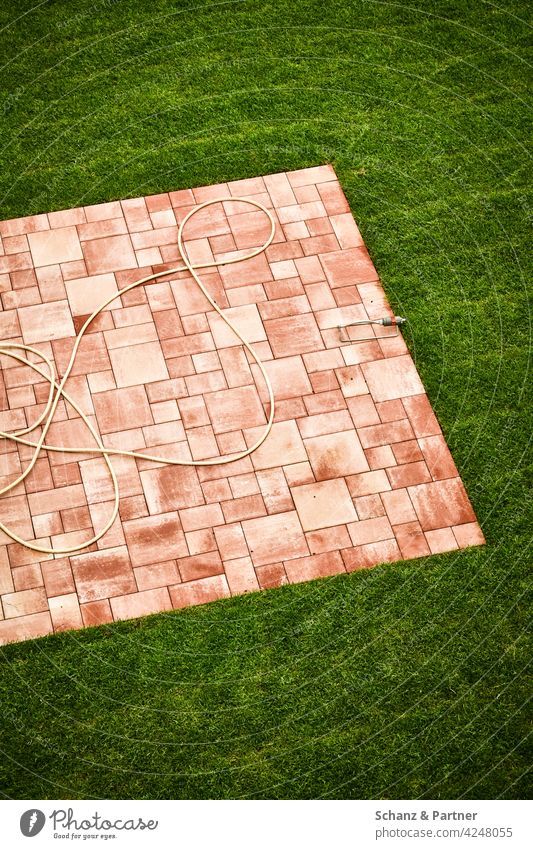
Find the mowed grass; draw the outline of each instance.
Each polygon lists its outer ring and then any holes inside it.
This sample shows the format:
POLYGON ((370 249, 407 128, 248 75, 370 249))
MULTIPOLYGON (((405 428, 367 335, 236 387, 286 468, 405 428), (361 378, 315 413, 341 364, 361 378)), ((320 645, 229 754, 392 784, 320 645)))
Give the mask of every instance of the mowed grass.
POLYGON ((527 188, 529 115, 526 2, 413 2, 407 5, 349 0, 186 2, 123 0, 32 3, 6 0, 0 12, 2 30, 0 198, 2 218, 332 162, 396 311, 410 317, 406 337, 487 538, 487 547, 403 563, 84 632, 75 632, 0 649, 1 787, 6 798, 227 798, 521 798, 530 786, 529 664, 531 496, 528 487, 530 315, 526 281, 533 202, 527 188))

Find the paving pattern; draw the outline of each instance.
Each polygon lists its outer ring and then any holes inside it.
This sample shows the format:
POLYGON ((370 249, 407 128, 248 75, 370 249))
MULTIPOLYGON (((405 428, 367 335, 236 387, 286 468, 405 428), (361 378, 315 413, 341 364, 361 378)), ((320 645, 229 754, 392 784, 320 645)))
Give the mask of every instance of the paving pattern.
MULTIPOLYGON (((484 538, 402 335, 377 327, 387 338, 342 344, 338 324, 393 314, 332 167, 320 167, 0 222, 0 339, 31 344, 52 357, 61 376, 78 330, 97 304, 133 280, 178 264, 177 226, 194 205, 219 196, 247 196, 269 208, 276 220, 275 240, 263 255, 201 274, 209 290, 265 361, 276 399, 275 423, 266 442, 251 456, 222 467, 174 467, 121 456, 113 460, 120 486, 120 515, 108 533, 89 549, 69 557, 37 554, 0 533, 0 643, 202 603, 227 596, 481 544, 484 538)), ((83 340, 67 387, 109 446, 195 461, 238 452, 253 444, 268 420, 267 394, 258 369, 185 271, 125 294, 102 312, 83 340)), ((0 519, 23 537, 59 548, 87 539, 104 524, 112 509, 113 492, 104 460, 84 454, 43 453, 31 474, 0 502, 0 519)), ((265 241, 270 226, 265 214, 235 200, 201 210, 188 224, 184 240, 192 261, 202 262, 253 249, 265 241)), ((48 385, 27 367, 1 356, 0 389, 0 429, 18 429, 35 420, 48 396, 48 385)), ((90 436, 76 412, 60 401, 48 442, 61 445, 91 445, 90 436)), ((0 486, 14 479, 31 456, 31 449, 1 441, 0 486)), ((350 330, 353 340, 370 332, 366 327, 350 330)))

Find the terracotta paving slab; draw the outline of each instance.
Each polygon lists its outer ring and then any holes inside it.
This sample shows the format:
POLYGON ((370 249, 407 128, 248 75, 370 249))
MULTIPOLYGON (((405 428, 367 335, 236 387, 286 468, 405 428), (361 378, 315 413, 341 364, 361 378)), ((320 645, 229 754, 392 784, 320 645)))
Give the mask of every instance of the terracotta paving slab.
MULTIPOLYGON (((124 456, 111 457, 120 489, 120 515, 100 541, 74 555, 45 555, 27 549, 0 532, 0 644, 207 602, 229 596, 485 543, 484 538, 403 336, 378 328, 385 337, 343 344, 337 325, 392 314, 374 266, 331 165, 0 222, 1 336, 6 341, 33 345, 52 359, 61 376, 82 323, 101 302, 135 280, 181 263, 177 247, 178 224, 195 204, 222 196, 233 198, 202 210, 183 234, 192 261, 204 262, 260 247, 270 232, 265 213, 233 199, 242 194, 272 210, 276 225, 274 240, 264 253, 236 264, 210 268, 200 273, 208 291, 262 358, 276 398, 274 425, 266 441, 251 455, 225 465, 176 467, 124 456)), ((202 460, 244 451, 261 436, 270 411, 261 371, 186 272, 178 272, 125 294, 105 308, 83 339, 66 389, 91 421, 107 447, 143 451, 165 459, 202 460)), ((73 545, 93 537, 112 513, 113 490, 103 458, 94 455, 43 452, 30 476, 0 500, 0 519, 23 537, 54 547, 73 545)), ((26 366, 0 356, 0 429, 22 429, 37 419, 48 394, 48 384, 26 366)), ((67 447, 94 444, 77 413, 61 399, 49 435, 49 442, 67 447)), ((2 442, 0 484, 13 480, 32 456, 28 447, 2 442)), ((367 326, 359 336, 378 335, 367 326)))

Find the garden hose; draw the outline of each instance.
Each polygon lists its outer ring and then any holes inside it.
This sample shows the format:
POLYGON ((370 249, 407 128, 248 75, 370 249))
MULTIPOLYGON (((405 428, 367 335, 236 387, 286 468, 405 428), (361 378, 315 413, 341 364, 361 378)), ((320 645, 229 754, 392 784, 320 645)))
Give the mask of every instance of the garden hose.
POLYGON ((117 516, 119 508, 119 488, 117 478, 110 459, 111 454, 147 460, 168 465, 185 466, 211 466, 231 463, 249 456, 265 441, 272 427, 274 416, 274 398, 272 386, 261 359, 205 288, 197 272, 201 269, 231 264, 252 258, 265 251, 272 242, 275 232, 274 216, 261 204, 248 198, 229 196, 206 201, 190 210, 179 226, 177 238, 179 251, 184 264, 146 276, 122 288, 97 307, 87 319, 77 334, 72 352, 63 376, 56 380, 53 363, 44 353, 29 345, 4 342, 0 347, 0 354, 14 359, 30 368, 50 383, 49 394, 43 411, 34 423, 23 429, 11 432, 0 431, 0 436, 19 444, 33 448, 34 452, 27 466, 15 480, 0 489, 0 497, 12 490, 25 479, 34 467, 42 451, 83 454, 99 454, 105 461, 113 484, 114 500, 111 515, 103 528, 84 542, 72 546, 56 548, 23 539, 1 521, 0 528, 14 541, 29 549, 47 555, 63 555, 79 552, 99 541, 112 526, 117 516), (176 460, 154 456, 141 452, 107 448, 85 413, 65 390, 65 385, 72 370, 80 343, 87 329, 96 317, 110 304, 120 296, 136 287, 175 273, 188 270, 213 308, 233 332, 250 354, 258 366, 267 387, 270 409, 266 426, 256 442, 244 451, 224 457, 218 457, 206 460, 176 460), (223 202, 242 202, 253 206, 264 212, 270 222, 271 228, 269 236, 261 246, 248 253, 222 260, 195 264, 188 257, 183 241, 183 233, 186 225, 192 216, 210 205, 223 202), (60 399, 64 399, 79 414, 95 441, 95 447, 79 446, 68 447, 50 445, 45 440, 60 399), (37 442, 23 437, 42 424, 42 430, 37 442), (39 357, 46 369, 29 359, 30 354, 39 357))

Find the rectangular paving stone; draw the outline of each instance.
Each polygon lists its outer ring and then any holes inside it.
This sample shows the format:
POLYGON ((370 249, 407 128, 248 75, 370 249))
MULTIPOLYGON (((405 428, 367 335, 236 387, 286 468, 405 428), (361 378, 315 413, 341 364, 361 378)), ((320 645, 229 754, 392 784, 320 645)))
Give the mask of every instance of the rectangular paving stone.
POLYGON ((429 530, 468 523, 475 522, 475 516, 460 478, 453 478, 447 480, 425 483, 415 486, 408 487, 408 492, 423 530, 429 530))
POLYGON ((153 418, 144 386, 133 386, 128 388, 121 388, 99 393, 93 397, 98 424, 102 433, 124 431, 136 427, 153 424, 153 418))
POLYGON ((177 564, 182 581, 186 582, 219 574, 223 574, 224 572, 219 551, 215 550, 196 555, 178 559, 177 564))
POLYGON ((179 608, 211 602, 226 597, 230 596, 230 591, 225 574, 221 574, 176 585, 169 588, 172 604, 174 608, 179 608))
MULTIPOLYGON (((253 304, 227 308, 224 313, 231 322, 245 339, 252 343, 266 340, 267 336, 257 306, 253 304)), ((217 349, 232 347, 239 343, 239 339, 218 313, 214 312, 209 314, 208 319, 210 327, 217 349)))
POLYGON ((155 515, 183 508, 188 508, 205 503, 196 468, 188 466, 159 466, 155 468, 142 471, 140 475, 142 486, 150 514, 155 515))
POLYGON ((143 344, 111 349, 109 353, 117 387, 127 387, 169 379, 169 375, 164 356, 159 342, 148 342, 143 344))
POLYGON ((326 554, 319 554, 299 559, 289 560, 284 563, 285 570, 290 583, 295 583, 338 574, 346 571, 339 551, 326 554))
POLYGON ((2 602, 5 619, 9 619, 45 611, 48 609, 47 597, 44 588, 38 587, 37 588, 19 591, 20 592, 7 593, 2 596, 2 602))
POLYGON ((111 235, 105 238, 94 239, 82 242, 83 257, 86 263, 89 274, 93 275, 133 268, 138 265, 129 235, 111 235))
POLYGON ((84 259, 77 231, 75 225, 56 229, 29 233, 28 239, 33 261, 35 267, 44 266, 84 259))
MULTIPOLYGON (((271 383, 275 401, 280 401, 292 398, 299 398, 313 392, 310 380, 300 355, 270 360, 264 363, 265 370, 271 383)), ((258 366, 254 363, 251 368, 256 384, 259 388, 260 396, 265 403, 268 399, 268 394, 264 380, 258 366)))
POLYGON ((161 587, 116 597, 109 599, 114 620, 126 619, 161 612, 172 608, 169 592, 167 587, 161 587))
POLYGON ((139 518, 135 520, 124 522, 123 526, 128 549, 133 566, 144 566, 159 562, 163 562, 188 555, 188 550, 184 534, 177 513, 171 513, 139 518))
POLYGON ((136 591, 136 585, 127 547, 123 546, 115 549, 81 554, 71 558, 72 568, 78 596, 80 602, 88 602, 136 591))
POLYGON ((244 521, 242 526, 246 540, 253 562, 258 566, 279 561, 281 554, 284 560, 295 557, 306 556, 309 552, 297 513, 293 511, 288 512, 244 521))
POLYGON ((378 402, 420 394, 423 390, 423 386, 410 355, 387 358, 374 362, 362 363, 361 368, 374 400, 378 402))
POLYGON ((319 350, 324 347, 316 321, 312 314, 302 314, 278 319, 266 320, 264 324, 275 357, 291 356, 319 350))
MULTIPOLYGON (((274 422, 267 440, 250 456, 254 469, 259 470, 278 467, 282 465, 298 463, 307 460, 307 454, 295 421, 274 422)), ((261 435, 262 429, 256 428, 245 432, 246 441, 249 446, 253 445, 261 435)))
POLYGON ((300 520, 305 531, 310 531, 348 523, 357 519, 356 512, 346 484, 343 478, 290 488, 300 520))
POLYGON ((356 433, 354 429, 336 433, 332 433, 306 439, 304 444, 316 479, 318 481, 345 477, 351 475, 356 475, 369 469, 368 463, 356 433))
POLYGON ((250 557, 245 557, 228 561, 224 565, 225 572, 232 595, 236 595, 258 590, 260 587, 254 566, 250 557))
POLYGON ((255 386, 244 386, 205 394, 204 398, 213 428, 216 434, 266 423, 266 418, 255 386))
POLYGON ((79 628, 83 625, 79 601, 77 593, 72 593, 53 597, 48 600, 50 613, 55 632, 79 628))
POLYGON ((56 301, 46 304, 38 304, 31 306, 23 307, 18 310, 18 315, 24 343, 29 344, 67 337, 74 336, 74 327, 70 310, 67 301, 56 301))
MULTIPOLYGON (((69 279, 64 283, 70 308, 73 316, 87 316, 99 307, 113 295, 117 294, 118 289, 114 273, 108 273, 91 277, 87 276, 69 279)), ((117 309, 118 299, 103 309, 107 310, 117 309)))
POLYGON ((47 635, 53 633, 53 626, 49 612, 42 612, 21 616, 16 618, 0 621, 0 643, 5 644, 5 643, 25 640, 47 635))

